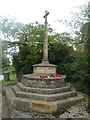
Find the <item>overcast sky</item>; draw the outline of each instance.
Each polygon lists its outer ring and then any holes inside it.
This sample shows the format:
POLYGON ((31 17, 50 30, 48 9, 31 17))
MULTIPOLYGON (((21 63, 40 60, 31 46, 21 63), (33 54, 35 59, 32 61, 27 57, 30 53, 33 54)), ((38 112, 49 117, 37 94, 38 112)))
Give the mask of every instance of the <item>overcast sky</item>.
POLYGON ((74 11, 74 7, 79 6, 84 4, 88 4, 88 1, 90 0, 0 0, 0 16, 14 16, 21 22, 25 23, 29 23, 37 21, 40 23, 44 23, 44 19, 43 17, 45 13, 45 10, 48 10, 50 13, 48 17, 48 22, 51 26, 52 28, 56 30, 56 32, 62 32, 66 29, 62 26, 61 26, 59 22, 57 22, 58 18, 59 20, 62 19, 71 19, 71 15, 70 12, 74 11))

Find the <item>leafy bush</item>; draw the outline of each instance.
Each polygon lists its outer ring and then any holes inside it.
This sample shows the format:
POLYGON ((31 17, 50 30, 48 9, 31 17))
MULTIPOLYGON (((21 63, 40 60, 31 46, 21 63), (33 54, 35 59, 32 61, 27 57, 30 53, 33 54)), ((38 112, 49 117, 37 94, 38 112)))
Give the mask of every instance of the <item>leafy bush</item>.
POLYGON ((49 48, 49 56, 50 62, 56 64, 57 66, 57 73, 64 74, 66 75, 66 81, 69 82, 73 83, 78 91, 79 90, 80 90, 84 92, 88 93, 88 56, 87 51, 75 51, 70 47, 64 44, 56 43, 52 45, 51 48, 50 50, 49 48))
POLYGON ((20 80, 22 75, 24 74, 28 74, 29 72, 29 74, 33 72, 33 64, 35 64, 39 62, 40 61, 39 56, 39 54, 38 54, 36 49, 35 46, 31 46, 28 45, 24 46, 20 46, 20 50, 18 54, 13 56, 13 63, 15 67, 16 73, 19 80, 20 80))

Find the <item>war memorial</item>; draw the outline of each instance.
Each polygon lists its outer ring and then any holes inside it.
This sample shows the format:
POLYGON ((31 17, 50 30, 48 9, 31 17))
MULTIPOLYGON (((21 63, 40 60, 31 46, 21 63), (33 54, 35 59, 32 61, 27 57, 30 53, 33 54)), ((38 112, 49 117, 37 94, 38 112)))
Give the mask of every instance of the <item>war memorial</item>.
POLYGON ((77 103, 84 99, 84 97, 82 94, 82 93, 76 91, 74 87, 71 83, 68 83, 65 81, 66 75, 57 74, 56 71, 56 67, 58 66, 49 63, 48 56, 48 35, 47 26, 48 28, 47 16, 49 15, 49 11, 45 11, 45 16, 44 14, 45 22, 44 38, 43 47, 43 55, 42 62, 39 64, 37 64, 33 65, 33 73, 31 74, 27 74, 22 76, 21 82, 20 82, 13 86, 5 90, 6 96, 7 101, 9 106, 14 109, 20 111, 28 112, 32 111, 32 112, 34 111, 42 113, 47 113, 51 114, 58 111, 65 110, 77 103))

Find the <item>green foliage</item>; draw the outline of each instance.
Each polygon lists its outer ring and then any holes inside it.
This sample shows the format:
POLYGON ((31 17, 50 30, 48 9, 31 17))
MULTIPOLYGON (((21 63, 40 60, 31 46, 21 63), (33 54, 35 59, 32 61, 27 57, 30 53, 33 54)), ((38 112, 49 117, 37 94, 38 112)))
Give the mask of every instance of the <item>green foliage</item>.
MULTIPOLYGON (((43 25, 42 25, 37 22, 35 23, 33 23, 26 25, 24 29, 18 33, 18 38, 20 41, 21 45, 19 45, 19 52, 18 54, 13 56, 13 63, 15 67, 16 71, 17 77, 20 79, 23 74, 32 73, 33 71, 33 65, 37 63, 40 63, 42 58, 42 54, 43 50, 42 51, 43 46, 44 34, 44 29, 43 25), (25 42, 25 35, 27 35, 27 45, 25 42)), ((49 38, 49 42, 52 42, 54 38, 52 35, 52 31, 53 32, 51 28, 48 29, 48 30, 50 34, 48 37, 49 38)))
POLYGON ((18 32, 22 29, 23 29, 24 24, 17 22, 16 18, 12 17, 10 17, 10 16, 6 18, 7 17, 1 17, 0 15, 0 29, 1 33, 5 36, 3 37, 8 39, 8 41, 11 41, 13 38, 15 40, 17 38, 18 32))
POLYGON ((83 50, 83 48, 87 46, 88 34, 88 20, 87 22, 88 18, 89 14, 88 15, 89 9, 88 4, 80 6, 79 6, 75 8, 74 7, 74 12, 72 12, 72 17, 70 21, 64 20, 59 20, 59 22, 63 23, 65 25, 69 28, 70 28, 70 34, 71 36, 75 36, 76 37, 72 40, 74 41, 71 41, 71 45, 75 46, 76 49, 83 50))
POLYGON ((84 92, 88 93, 88 55, 86 51, 84 52, 79 52, 77 55, 76 52, 73 60, 73 62, 65 64, 63 64, 61 71, 64 69, 64 74, 66 74, 67 78, 66 76, 66 81, 71 82, 74 84, 78 91, 79 90, 80 90, 84 92))
POLYGON ((37 22, 29 24, 28 24, 24 26, 24 27, 20 32, 19 30, 18 37, 18 38, 21 43, 25 42, 25 35, 27 35, 27 43, 30 44, 34 45, 38 42, 42 44, 42 42, 44 38, 44 29, 43 25, 42 25, 37 22))
MULTIPOLYGON (((87 92, 87 94, 89 89, 88 86, 88 80, 89 76, 88 67, 88 57, 89 53, 88 55, 89 43, 88 39, 89 37, 89 30, 88 28, 89 24, 87 20, 88 19, 88 15, 89 9, 88 10, 88 5, 89 4, 78 7, 78 11, 79 11, 78 13, 76 12, 73 13, 73 17, 72 20, 68 21, 66 20, 63 22, 63 20, 62 20, 58 22, 62 22, 67 25, 67 26, 71 28, 71 35, 75 34, 75 38, 72 40, 71 41, 71 45, 75 47, 76 49, 75 54, 73 54, 74 59, 72 63, 67 63, 69 62, 59 65, 59 70, 63 71, 64 74, 65 72, 67 76, 66 80, 69 81, 71 81, 74 85, 75 83, 76 88, 83 91, 83 92, 87 92)), ((68 41, 67 37, 66 40, 67 41, 68 41)))
POLYGON ((82 50, 88 49, 88 24, 90 23, 87 23, 83 24, 81 28, 79 33, 77 33, 77 36, 75 38, 75 43, 76 49, 80 50, 78 51, 84 51, 82 50))
POLYGON ((17 84, 18 80, 11 80, 7 81, 3 80, 3 84, 2 82, 3 86, 11 86, 17 84))
POLYGON ((54 36, 54 40, 57 42, 60 42, 69 46, 73 46, 74 40, 68 32, 63 32, 65 33, 57 34, 57 32, 54 36))
POLYGON ((3 73, 9 70, 10 64, 9 58, 7 57, 5 53, 3 53, 2 56, 2 73, 3 73))
POLYGON ((51 46, 51 47, 49 51, 49 57, 50 63, 53 63, 57 65, 57 73, 63 74, 67 75, 68 70, 67 70, 70 66, 72 62, 73 64, 74 59, 75 59, 74 55, 74 51, 72 47, 71 46, 67 46, 66 44, 59 43, 57 42, 55 43, 51 46))
POLYGON ((34 64, 38 63, 40 59, 39 60, 39 55, 35 47, 36 46, 32 46, 26 45, 24 46, 20 46, 20 50, 18 54, 14 56, 13 57, 13 63, 15 67, 16 71, 17 77, 20 79, 23 74, 32 73, 33 69, 33 64, 34 64))
POLYGON ((88 93, 88 54, 87 49, 85 49, 82 51, 78 50, 80 51, 76 50, 78 51, 74 51, 72 47, 65 44, 63 44, 59 42, 54 42, 54 43, 50 45, 49 52, 49 57, 50 63, 53 63, 57 65, 57 73, 64 74, 67 76, 66 79, 66 81, 71 82, 74 84, 78 91, 79 90, 80 90, 84 92, 88 93))

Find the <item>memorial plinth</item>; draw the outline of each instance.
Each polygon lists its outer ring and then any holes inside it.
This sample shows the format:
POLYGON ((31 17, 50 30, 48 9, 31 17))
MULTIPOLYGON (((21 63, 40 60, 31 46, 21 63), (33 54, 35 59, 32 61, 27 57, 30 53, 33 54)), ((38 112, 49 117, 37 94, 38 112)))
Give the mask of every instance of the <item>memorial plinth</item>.
POLYGON ((50 13, 46 11, 45 12, 45 17, 44 15, 45 21, 45 27, 44 36, 43 53, 43 58, 41 63, 39 64, 33 65, 33 74, 29 74, 25 75, 22 76, 21 82, 16 85, 12 86, 12 88, 6 89, 6 95, 8 103, 12 108, 22 111, 23 110, 27 112, 28 111, 37 111, 43 113, 51 113, 64 110, 67 109, 76 103, 79 102, 84 99, 83 95, 80 93, 76 92, 75 88, 70 83, 66 83, 65 80, 66 76, 64 75, 63 75, 60 77, 51 77, 48 75, 56 75, 56 65, 50 64, 48 60, 48 43, 47 26, 47 15, 50 13), (47 78, 41 78, 40 75, 45 75, 49 77, 47 78))
POLYGON ((37 65, 33 65, 33 73, 36 74, 56 74, 56 65, 50 64, 35 64, 37 65))

